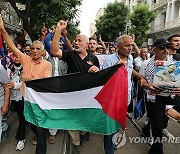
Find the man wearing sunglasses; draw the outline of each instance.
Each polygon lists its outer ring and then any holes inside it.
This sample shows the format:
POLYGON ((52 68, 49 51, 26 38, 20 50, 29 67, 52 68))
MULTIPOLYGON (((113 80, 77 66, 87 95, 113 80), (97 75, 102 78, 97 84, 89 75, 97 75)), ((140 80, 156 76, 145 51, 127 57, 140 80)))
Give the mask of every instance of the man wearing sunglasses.
POLYGON ((166 107, 165 102, 169 103, 172 99, 170 95, 165 95, 167 96, 162 95, 160 90, 153 84, 154 80, 154 73, 157 61, 170 61, 172 60, 169 55, 168 50, 170 43, 164 39, 162 38, 155 41, 153 50, 154 54, 149 60, 144 62, 141 67, 139 72, 143 77, 147 79, 148 83, 143 83, 143 88, 145 88, 147 93, 147 99, 146 103, 147 113, 149 120, 148 125, 145 126, 142 131, 147 136, 149 136, 150 132, 150 127, 148 126, 151 126, 152 135, 154 141, 149 152, 149 154, 163 154, 163 145, 161 141, 162 141, 163 134, 162 132, 165 127, 163 126, 167 125, 167 119, 165 113, 165 109, 166 107))

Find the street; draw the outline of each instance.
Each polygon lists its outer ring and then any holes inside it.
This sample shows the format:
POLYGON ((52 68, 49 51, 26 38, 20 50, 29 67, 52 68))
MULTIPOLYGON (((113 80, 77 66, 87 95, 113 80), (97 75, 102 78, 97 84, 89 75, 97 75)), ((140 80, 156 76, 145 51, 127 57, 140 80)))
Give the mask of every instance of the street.
MULTIPOLYGON (((26 139, 25 148, 21 151, 15 151, 17 142, 15 138, 14 139, 15 135, 17 126, 17 117, 15 112, 12 112, 6 122, 9 124, 8 136, 6 140, 2 141, 0 145, 0 154, 31 154, 35 153, 35 150, 36 146, 32 144, 32 140, 34 136, 32 132, 30 127, 28 127, 26 135, 26 139)), ((133 137, 140 137, 140 133, 138 131, 128 118, 127 120, 127 124, 126 137, 127 140, 126 144, 122 147, 116 150, 115 154, 135 154, 133 153, 140 154, 147 154, 150 147, 147 143, 137 143, 139 138, 135 138, 137 139, 132 141, 133 137)), ((91 132, 91 139, 90 141, 86 141, 86 145, 84 146, 80 146, 80 154, 104 154, 103 145, 103 137, 102 135, 92 134, 91 132)), ((62 150, 63 138, 64 131, 58 131, 58 133, 56 137, 56 143, 54 144, 46 144, 48 145, 47 150, 47 154, 60 154, 62 150)), ((167 154, 173 153, 174 154, 178 154, 180 150, 180 139, 178 138, 177 139, 177 143, 173 143, 175 144, 165 142, 164 145, 164 153, 167 154)), ((170 118, 168 126, 168 130, 176 137, 180 136, 180 132, 179 131, 180 127, 179 123, 173 121, 170 118)), ((141 127, 143 124, 143 119, 137 122, 139 123, 141 127)), ((66 153, 67 153, 71 154, 71 145, 69 149, 66 153)))

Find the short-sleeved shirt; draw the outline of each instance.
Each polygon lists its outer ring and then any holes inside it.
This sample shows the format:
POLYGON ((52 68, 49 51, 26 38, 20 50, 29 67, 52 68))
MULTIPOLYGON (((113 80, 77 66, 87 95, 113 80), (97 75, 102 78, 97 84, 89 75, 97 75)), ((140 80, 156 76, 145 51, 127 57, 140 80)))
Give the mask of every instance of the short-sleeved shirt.
POLYGON ((99 69, 99 62, 96 56, 90 53, 88 53, 88 55, 83 59, 80 57, 79 56, 76 51, 64 51, 61 59, 67 63, 68 67, 67 73, 85 72, 88 72, 89 68, 93 65, 97 66, 99 69))
MULTIPOLYGON (((128 58, 127 66, 125 67, 128 73, 128 104, 130 103, 131 99, 131 90, 132 86, 131 79, 133 67, 133 59, 132 55, 129 55, 128 58)), ((102 66, 103 68, 104 69, 114 65, 120 60, 120 58, 117 52, 115 53, 108 56, 108 57, 102 66)))
POLYGON ((3 85, 7 82, 9 81, 9 77, 8 76, 7 71, 0 63, 0 108, 1 108, 4 102, 4 89, 3 85))
POLYGON ((34 79, 38 79, 42 78, 51 77, 52 75, 52 70, 51 63, 47 61, 42 59, 39 63, 35 63, 30 56, 23 54, 19 54, 20 63, 22 64, 23 68, 23 75, 27 77, 33 78, 34 79))
POLYGON ((134 61, 135 70, 138 72, 139 72, 139 70, 142 64, 145 60, 143 59, 139 56, 135 58, 134 61))

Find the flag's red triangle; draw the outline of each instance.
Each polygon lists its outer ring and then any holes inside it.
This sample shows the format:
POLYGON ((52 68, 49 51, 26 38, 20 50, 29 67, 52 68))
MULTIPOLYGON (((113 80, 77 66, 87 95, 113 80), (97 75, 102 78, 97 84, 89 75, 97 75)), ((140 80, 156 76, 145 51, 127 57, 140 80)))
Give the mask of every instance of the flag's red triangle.
POLYGON ((127 71, 124 66, 121 66, 108 81, 104 86, 100 92, 96 95, 95 99, 101 104, 102 108, 106 114, 107 114, 112 118, 118 122, 120 123, 123 128, 123 130, 126 126, 127 105, 128 103, 128 86, 127 71))

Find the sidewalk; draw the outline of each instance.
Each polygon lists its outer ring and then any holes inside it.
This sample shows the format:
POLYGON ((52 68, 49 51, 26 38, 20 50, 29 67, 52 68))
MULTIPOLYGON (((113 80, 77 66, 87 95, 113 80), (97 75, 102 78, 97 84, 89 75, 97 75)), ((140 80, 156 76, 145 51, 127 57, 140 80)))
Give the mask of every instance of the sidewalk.
MULTIPOLYGON (((144 143, 130 143, 130 141, 129 137, 135 137, 139 136, 140 138, 140 134, 138 131, 130 121, 131 120, 127 120, 127 126, 126 135, 127 141, 125 145, 117 150, 115 153, 116 154, 148 154, 148 149, 149 151, 150 147, 148 144, 144 143)), ((84 146, 81 146, 80 149, 81 154, 104 154, 103 147, 103 137, 100 135, 96 135, 92 134, 92 138, 90 142, 85 142, 88 143, 84 146)), ((179 144, 165 143, 164 146, 164 154, 179 154, 180 148, 180 124, 177 123, 172 120, 169 120, 169 124, 168 129, 175 137, 179 137, 179 144)), ((141 121, 137 122, 141 125, 143 125, 142 119, 141 121)), ((137 139, 136 141, 138 141, 137 139)))
MULTIPOLYGON (((1 143, 0 146, 0 154, 35 154, 35 150, 36 146, 32 144, 32 139, 34 135, 29 127, 26 134, 27 138, 24 150, 23 148, 23 151, 17 151, 15 150, 17 142, 16 141, 15 136, 17 125, 17 118, 16 113, 12 112, 10 116, 7 121, 10 126, 10 128, 8 134, 8 138, 1 143)), ((135 137, 140 136, 139 132, 138 131, 132 124, 128 119, 127 122, 127 128, 126 132, 127 142, 124 146, 116 150, 115 154, 148 154, 149 146, 148 144, 144 143, 130 143, 130 141, 129 137, 135 137)), ((92 134, 91 132, 91 140, 86 142, 86 146, 80 146, 80 154, 104 154, 103 145, 103 137, 102 135, 92 134)), ((56 142, 54 145, 46 144, 48 145, 47 150, 47 154, 60 154, 60 148, 62 144, 63 132, 64 131, 58 131, 58 133, 56 138, 56 142)), ((180 144, 175 144, 165 142, 164 147, 164 154, 168 154, 172 153, 175 154, 179 154, 180 148, 180 144)), ((177 123, 171 120, 169 120, 169 124, 168 129, 175 137, 180 137, 180 124, 177 123)), ((143 125, 143 120, 142 120, 137 122, 141 125, 143 125)), ((179 143, 180 143, 180 139, 179 138, 179 143)))
MULTIPOLYGON (((9 125, 8 138, 0 143, 0 154, 35 154, 36 145, 32 145, 32 140, 34 136, 34 134, 31 130, 30 126, 29 125, 26 134, 26 140, 25 147, 22 151, 18 151, 14 150, 16 149, 17 140, 15 139, 16 131, 18 124, 17 116, 15 112, 12 112, 10 116, 9 116, 7 121, 6 121, 9 125)), ((51 145, 52 144, 47 143, 47 154, 60 154, 61 147, 63 139, 63 131, 58 131, 58 133, 56 139, 56 143, 51 145)))

